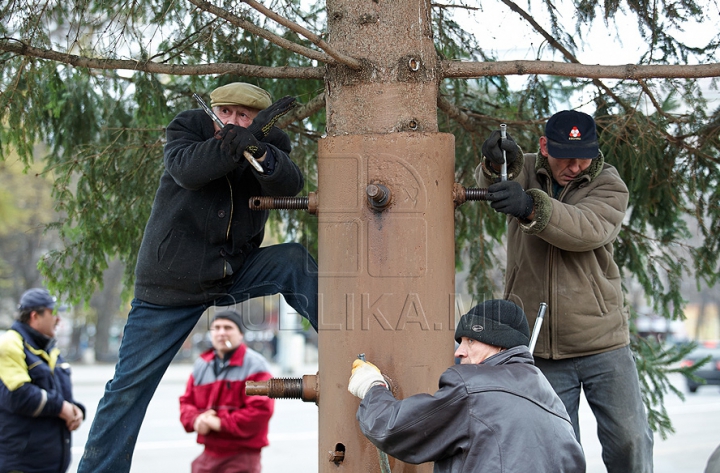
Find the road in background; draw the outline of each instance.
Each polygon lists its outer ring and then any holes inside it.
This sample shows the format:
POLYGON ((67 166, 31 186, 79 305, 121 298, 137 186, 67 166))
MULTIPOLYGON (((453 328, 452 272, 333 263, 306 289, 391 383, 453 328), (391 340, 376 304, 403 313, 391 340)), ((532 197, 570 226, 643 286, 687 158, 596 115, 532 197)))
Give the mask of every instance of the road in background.
MULTIPOLYGON (((656 473, 702 473, 710 455, 720 443, 720 392, 717 386, 702 386, 695 395, 687 393, 683 378, 673 374, 672 382, 686 394, 686 403, 671 394, 666 400, 666 408, 677 432, 664 441, 656 434, 654 454, 656 473)), ((185 432, 179 421, 179 397, 183 392, 193 365, 176 363, 170 366, 150 405, 138 439, 133 460, 132 473, 189 472, 192 460, 202 452, 202 446, 195 443, 196 435, 185 432)), ((262 450, 263 473, 285 473, 290 466, 295 473, 318 473, 318 437, 317 406, 297 400, 278 399, 275 404, 275 411, 270 424, 270 446, 262 450)), ((68 471, 75 473, 98 402, 102 395, 105 383, 113 374, 113 365, 74 365, 73 370, 75 397, 86 405, 88 418, 73 436, 73 461, 68 471)), ((595 433, 596 425, 590 408, 583 401, 580 412, 581 432, 588 465, 587 473, 601 473, 605 471, 601 458, 601 450, 595 433)), ((305 374, 315 374, 318 367, 314 366, 303 366, 299 372, 290 375, 282 373, 274 366, 273 375, 280 377, 299 377, 305 374)))

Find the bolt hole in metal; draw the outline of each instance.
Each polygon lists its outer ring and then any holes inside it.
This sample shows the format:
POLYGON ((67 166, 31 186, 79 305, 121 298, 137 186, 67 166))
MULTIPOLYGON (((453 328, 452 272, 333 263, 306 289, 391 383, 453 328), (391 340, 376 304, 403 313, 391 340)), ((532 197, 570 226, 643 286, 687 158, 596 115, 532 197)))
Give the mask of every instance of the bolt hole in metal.
POLYGON ((413 131, 418 129, 418 122, 415 120, 410 120, 408 123, 408 128, 413 131))
POLYGON ((341 443, 337 443, 334 450, 329 452, 329 461, 333 462, 337 464, 342 463, 344 459, 345 453, 345 446, 341 443))

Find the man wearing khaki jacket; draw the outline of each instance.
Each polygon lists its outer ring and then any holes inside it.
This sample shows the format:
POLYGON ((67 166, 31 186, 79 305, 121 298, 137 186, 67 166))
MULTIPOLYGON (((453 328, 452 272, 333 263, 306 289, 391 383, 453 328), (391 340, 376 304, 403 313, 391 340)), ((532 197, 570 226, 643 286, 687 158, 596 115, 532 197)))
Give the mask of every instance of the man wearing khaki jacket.
POLYGON ((629 345, 628 315, 621 287, 620 271, 613 258, 613 244, 619 232, 628 204, 628 190, 615 168, 605 163, 598 146, 595 122, 589 115, 575 111, 561 111, 549 118, 538 154, 523 154, 511 137, 503 138, 496 130, 483 145, 483 161, 475 173, 479 186, 488 187, 488 199, 494 209, 508 215, 508 251, 505 297, 523 307, 531 325, 541 301, 548 303, 548 311, 534 353, 536 366, 540 368, 562 400, 572 420, 576 435, 580 441, 578 410, 581 387, 596 417, 607 472, 639 473, 652 471, 652 437, 642 400, 636 367, 629 345), (507 160, 507 181, 500 181, 503 153, 507 160))

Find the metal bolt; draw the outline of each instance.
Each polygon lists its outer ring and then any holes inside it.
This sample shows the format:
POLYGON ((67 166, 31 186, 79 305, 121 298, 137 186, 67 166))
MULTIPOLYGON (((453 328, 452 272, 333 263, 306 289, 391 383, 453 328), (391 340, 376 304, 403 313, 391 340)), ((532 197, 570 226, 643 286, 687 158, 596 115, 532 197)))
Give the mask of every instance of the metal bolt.
POLYGON ((387 207, 390 203, 390 198, 391 194, 389 189, 385 186, 381 184, 371 184, 366 187, 366 193, 368 197, 368 201, 374 210, 382 210, 387 207))

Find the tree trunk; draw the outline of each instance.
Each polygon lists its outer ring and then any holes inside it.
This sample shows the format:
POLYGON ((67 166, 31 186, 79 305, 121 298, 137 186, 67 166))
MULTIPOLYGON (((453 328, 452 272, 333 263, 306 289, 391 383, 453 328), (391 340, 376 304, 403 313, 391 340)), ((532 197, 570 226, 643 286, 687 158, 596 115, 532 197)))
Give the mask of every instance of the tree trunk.
MULTIPOLYGON (((343 66, 329 66, 326 82, 327 138, 320 140, 318 164, 319 286, 321 308, 319 330, 319 471, 331 473, 380 471, 379 455, 374 446, 361 434, 355 416, 360 401, 346 391, 352 361, 362 352, 391 380, 393 394, 400 399, 422 392, 434 393, 441 372, 452 364, 454 324, 454 207, 452 196, 454 177, 454 136, 437 132, 437 59, 431 36, 429 3, 421 0, 398 2, 358 2, 330 0, 328 4, 329 43, 338 50, 363 61, 362 71, 343 66)), ((432 464, 412 465, 390 458, 392 472, 431 472, 432 464)))
POLYGON ((103 290, 95 294, 91 300, 90 304, 97 314, 96 330, 94 347, 95 353, 95 360, 100 362, 115 361, 117 358, 117 353, 110 351, 109 343, 110 331, 113 322, 118 314, 121 302, 120 295, 123 267, 122 263, 116 260, 110 263, 109 268, 104 272, 103 281, 103 290))

